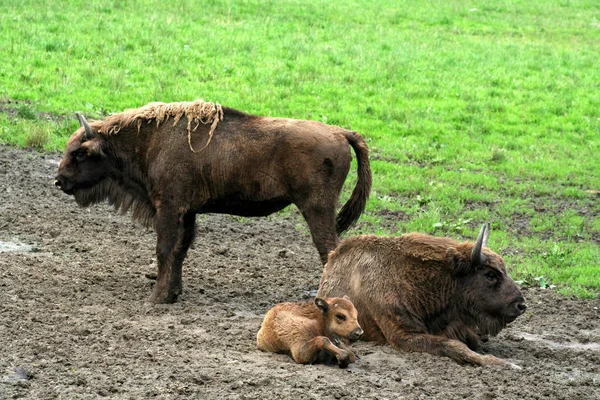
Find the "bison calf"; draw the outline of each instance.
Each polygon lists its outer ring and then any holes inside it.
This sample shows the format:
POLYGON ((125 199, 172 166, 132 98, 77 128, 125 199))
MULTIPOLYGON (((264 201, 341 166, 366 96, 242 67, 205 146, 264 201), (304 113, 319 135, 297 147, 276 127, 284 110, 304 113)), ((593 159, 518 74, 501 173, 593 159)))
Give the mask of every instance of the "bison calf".
POLYGON ((257 336, 257 344, 259 349, 278 353, 289 353, 296 362, 303 364, 319 362, 332 362, 334 356, 341 368, 347 367, 349 363, 355 362, 355 357, 349 346, 350 341, 358 340, 363 332, 357 320, 357 311, 348 296, 341 298, 315 298, 315 302, 305 303, 280 303, 273 307, 266 315, 257 336))
POLYGON ((406 234, 399 237, 360 236, 345 240, 329 255, 317 296, 334 296, 344 293, 352 297, 359 314, 359 322, 365 330, 364 340, 387 342, 396 348, 408 351, 426 352, 449 357, 462 364, 487 365, 515 365, 491 355, 481 355, 475 352, 481 340, 489 335, 494 335, 524 312, 526 307, 519 288, 507 273, 502 257, 486 248, 490 224, 483 226, 475 243, 457 241, 415 233, 406 234))

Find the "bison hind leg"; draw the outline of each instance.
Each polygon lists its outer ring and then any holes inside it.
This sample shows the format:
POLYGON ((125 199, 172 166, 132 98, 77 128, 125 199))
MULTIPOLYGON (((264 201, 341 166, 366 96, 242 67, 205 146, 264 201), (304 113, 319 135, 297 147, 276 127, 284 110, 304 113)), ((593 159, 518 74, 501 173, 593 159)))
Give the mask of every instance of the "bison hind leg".
POLYGON ((327 262, 328 254, 339 244, 339 239, 336 232, 335 211, 335 204, 325 200, 318 202, 311 202, 296 204, 300 210, 309 227, 314 244, 316 247, 323 265, 327 262))

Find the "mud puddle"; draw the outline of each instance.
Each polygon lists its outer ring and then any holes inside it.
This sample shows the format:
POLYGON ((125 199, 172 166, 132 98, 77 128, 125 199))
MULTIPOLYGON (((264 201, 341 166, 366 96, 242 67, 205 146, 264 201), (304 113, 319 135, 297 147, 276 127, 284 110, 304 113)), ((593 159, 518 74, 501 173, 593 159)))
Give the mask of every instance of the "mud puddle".
POLYGON ((551 340, 546 338, 542 335, 538 334, 534 334, 522 332, 513 332, 514 336, 524 339, 524 340, 539 343, 553 349, 568 349, 578 351, 591 351, 600 352, 600 343, 591 342, 585 343, 576 342, 568 341, 560 341, 562 342, 551 340))
POLYGON ((10 252, 23 253, 35 252, 39 250, 35 247, 21 242, 17 240, 0 240, 0 253, 10 252))

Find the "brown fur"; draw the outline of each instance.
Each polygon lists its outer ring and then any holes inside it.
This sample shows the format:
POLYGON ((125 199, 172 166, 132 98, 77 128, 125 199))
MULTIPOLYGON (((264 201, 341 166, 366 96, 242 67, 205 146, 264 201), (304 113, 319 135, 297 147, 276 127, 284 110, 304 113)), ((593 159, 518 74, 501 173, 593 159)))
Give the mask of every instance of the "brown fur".
POLYGON ((371 187, 371 174, 366 143, 358 133, 317 122, 253 116, 228 108, 212 107, 210 103, 153 103, 139 109, 113 115, 102 121, 91 122, 86 130, 87 121, 81 116, 82 127, 70 137, 55 183, 68 194, 73 194, 78 204, 86 206, 106 200, 122 212, 132 209, 134 218, 147 225, 153 225, 157 233, 158 276, 151 300, 157 302, 174 302, 181 291, 181 267, 187 251, 195 235, 195 213, 224 213, 245 216, 266 216, 293 203, 298 207, 308 224, 315 245, 324 265, 328 254, 339 242, 338 236, 356 221, 364 209, 371 187), (340 211, 336 220, 335 211, 341 190, 350 167, 351 157, 349 146, 354 149, 358 163, 358 181, 350 198, 340 211), (190 148, 206 149, 194 153, 190 148), (173 124, 163 122, 173 119, 173 124))
POLYGON ((481 265, 473 265, 472 258, 474 244, 469 242, 460 243, 451 239, 412 233, 396 237, 362 236, 346 239, 331 253, 322 278, 318 296, 334 296, 347 293, 352 298, 359 313, 359 322, 365 331, 363 339, 383 343, 387 342, 397 348, 408 351, 417 351, 450 357, 458 362, 480 365, 513 365, 490 355, 483 356, 474 352, 481 340, 497 333, 524 311, 525 307, 519 288, 507 274, 502 257, 487 248, 483 248, 481 265))
POLYGON ((357 312, 348 296, 341 298, 316 298, 314 302, 306 303, 280 303, 273 307, 266 315, 257 336, 257 345, 260 350, 281 353, 289 353, 297 363, 305 364, 319 362, 329 362, 334 356, 340 367, 345 367, 350 363, 355 362, 355 356, 349 346, 350 341, 358 339, 363 332, 357 320, 357 312))
POLYGON ((174 126, 176 125, 183 116, 187 121, 188 144, 191 151, 195 152, 191 143, 191 133, 197 130, 201 123, 205 125, 210 124, 209 137, 206 144, 202 149, 206 148, 211 140, 215 129, 218 123, 223 120, 223 109, 218 103, 206 102, 202 100, 197 100, 192 102, 182 102, 170 103, 154 102, 137 109, 133 109, 117 114, 111 115, 104 120, 96 122, 93 126, 98 132, 110 135, 118 133, 122 129, 133 125, 137 126, 138 134, 143 123, 150 123, 155 121, 157 129, 161 123, 166 122, 172 117, 174 126), (191 124, 196 124, 193 128, 191 124))

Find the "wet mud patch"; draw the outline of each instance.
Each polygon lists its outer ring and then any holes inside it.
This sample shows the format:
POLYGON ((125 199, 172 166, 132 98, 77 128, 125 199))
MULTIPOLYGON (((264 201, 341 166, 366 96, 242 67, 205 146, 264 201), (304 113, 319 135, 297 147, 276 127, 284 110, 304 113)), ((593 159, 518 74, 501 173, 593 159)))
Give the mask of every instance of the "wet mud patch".
POLYGON ((422 354, 398 352, 389 347, 363 342, 354 345, 359 361, 346 370, 324 365, 298 366, 287 356, 260 352, 255 346, 255 336, 265 312, 276 302, 305 299, 318 287, 321 265, 306 229, 298 214, 244 220, 218 215, 197 216, 199 235, 184 264, 184 293, 179 303, 171 305, 151 305, 145 302, 155 281, 147 277, 155 273, 155 233, 132 223, 129 216, 116 215, 107 205, 83 209, 52 186, 59 155, 34 153, 0 146, 0 240, 32 245, 40 251, 0 251, 0 399, 141 398, 179 399, 186 398, 219 399, 398 399, 591 399, 600 398, 600 301, 568 298, 549 290, 524 289, 529 307, 526 314, 484 345, 482 352, 504 358, 523 367, 520 371, 464 367, 448 359, 422 354))
POLYGON ((27 244, 21 242, 17 240, 0 240, 0 253, 11 252, 31 252, 37 250, 34 246, 27 244))

